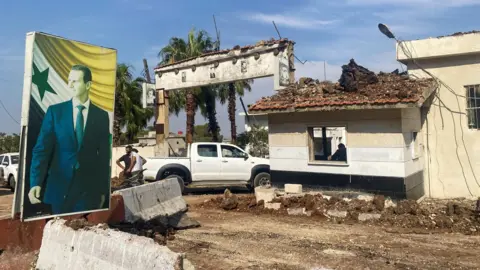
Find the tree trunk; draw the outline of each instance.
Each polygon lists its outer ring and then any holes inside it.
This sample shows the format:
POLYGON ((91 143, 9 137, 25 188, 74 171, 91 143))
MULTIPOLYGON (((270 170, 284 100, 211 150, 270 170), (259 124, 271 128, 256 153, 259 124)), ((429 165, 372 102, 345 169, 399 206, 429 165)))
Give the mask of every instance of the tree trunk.
POLYGON ((236 143, 237 136, 236 127, 236 114, 235 116, 236 110, 236 98, 235 85, 232 83, 229 84, 228 101, 228 109, 229 119, 231 123, 231 140, 232 144, 236 143))
POLYGON ((193 93, 193 89, 189 89, 187 90, 186 101, 186 140, 187 144, 189 144, 193 143, 193 138, 195 119, 195 98, 193 93))
POLYGON ((119 146, 120 144, 120 140, 121 130, 119 120, 117 115, 114 116, 113 127, 113 146, 119 146))
POLYGON ((205 103, 207 113, 208 123, 208 130, 209 132, 212 136, 212 141, 215 142, 219 142, 219 125, 216 116, 216 110, 215 97, 212 92, 214 90, 210 89, 203 89, 204 92, 205 90, 205 103))

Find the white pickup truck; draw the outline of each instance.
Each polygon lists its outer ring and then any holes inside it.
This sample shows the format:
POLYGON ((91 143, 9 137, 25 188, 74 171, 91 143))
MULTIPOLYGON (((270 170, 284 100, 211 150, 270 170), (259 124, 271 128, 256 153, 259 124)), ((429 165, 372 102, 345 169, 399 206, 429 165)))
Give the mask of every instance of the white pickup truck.
POLYGON ((15 183, 18 171, 19 155, 19 153, 6 153, 4 154, 0 154, 0 183, 4 186, 9 187, 13 192, 15 188, 15 183))
POLYGON ((237 146, 223 143, 194 143, 189 146, 186 157, 172 157, 168 158, 160 157, 147 158, 143 173, 145 181, 153 181, 176 177, 179 180, 182 190, 185 186, 192 187, 235 186, 242 185, 250 188, 270 185, 270 167, 268 159, 252 157, 237 146))

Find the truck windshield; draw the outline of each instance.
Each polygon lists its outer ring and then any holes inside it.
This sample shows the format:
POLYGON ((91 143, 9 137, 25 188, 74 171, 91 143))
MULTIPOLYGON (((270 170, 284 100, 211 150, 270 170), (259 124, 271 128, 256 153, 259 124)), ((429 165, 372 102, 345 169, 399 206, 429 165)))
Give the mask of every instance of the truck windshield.
POLYGON ((12 154, 11 159, 12 164, 18 164, 19 160, 19 155, 13 155, 12 154))

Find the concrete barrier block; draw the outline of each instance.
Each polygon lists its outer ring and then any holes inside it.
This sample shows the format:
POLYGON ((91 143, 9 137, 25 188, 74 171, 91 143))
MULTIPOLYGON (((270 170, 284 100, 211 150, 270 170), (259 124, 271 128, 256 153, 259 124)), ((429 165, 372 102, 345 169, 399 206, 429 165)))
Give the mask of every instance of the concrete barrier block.
POLYGON ((71 270, 84 269, 100 270, 115 269, 163 269, 168 270, 181 269, 183 262, 183 255, 172 251, 165 246, 157 245, 152 239, 133 235, 126 233, 98 227, 91 227, 84 229, 75 230, 65 225, 65 220, 56 219, 47 223, 45 228, 37 264, 36 269, 47 269, 52 270, 59 269, 67 269, 71 270))
POLYGON ((285 184, 284 189, 285 189, 285 193, 290 194, 301 194, 302 192, 302 185, 300 184, 285 184))
POLYGON ((269 202, 271 202, 276 196, 276 189, 270 188, 260 187, 256 187, 255 190, 255 195, 257 203, 262 200, 266 203, 269 202))
POLYGON ((181 190, 177 180, 173 178, 152 183, 121 190, 114 192, 114 194, 120 194, 123 198, 125 213, 125 221, 130 222, 134 222, 140 220, 148 221, 161 216, 170 216, 180 212, 184 212, 188 209, 186 203, 182 196, 181 190))

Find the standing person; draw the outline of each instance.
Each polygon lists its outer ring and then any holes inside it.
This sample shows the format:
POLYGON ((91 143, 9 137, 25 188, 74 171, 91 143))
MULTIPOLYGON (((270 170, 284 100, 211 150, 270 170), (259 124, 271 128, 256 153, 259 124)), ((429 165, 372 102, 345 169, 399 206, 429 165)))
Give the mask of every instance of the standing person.
POLYGON ((133 148, 132 151, 132 162, 134 165, 133 164, 132 176, 134 176, 143 172, 143 166, 147 161, 142 157, 138 154, 138 150, 135 148, 133 148))
POLYGON ((89 97, 92 81, 92 72, 86 65, 75 65, 71 68, 68 78, 68 87, 73 93, 73 99, 49 106, 45 114, 37 140, 32 152, 32 158, 30 172, 30 189, 28 195, 31 204, 44 203, 51 206, 52 214, 59 214, 100 209, 108 207, 110 190, 110 124, 107 112, 92 103, 89 97))
POLYGON ((128 145, 125 149, 126 153, 116 161, 116 164, 123 170, 123 174, 125 178, 129 178, 132 176, 132 172, 134 164, 132 162, 132 146, 128 145), (121 164, 121 162, 124 162, 124 165, 121 164))

